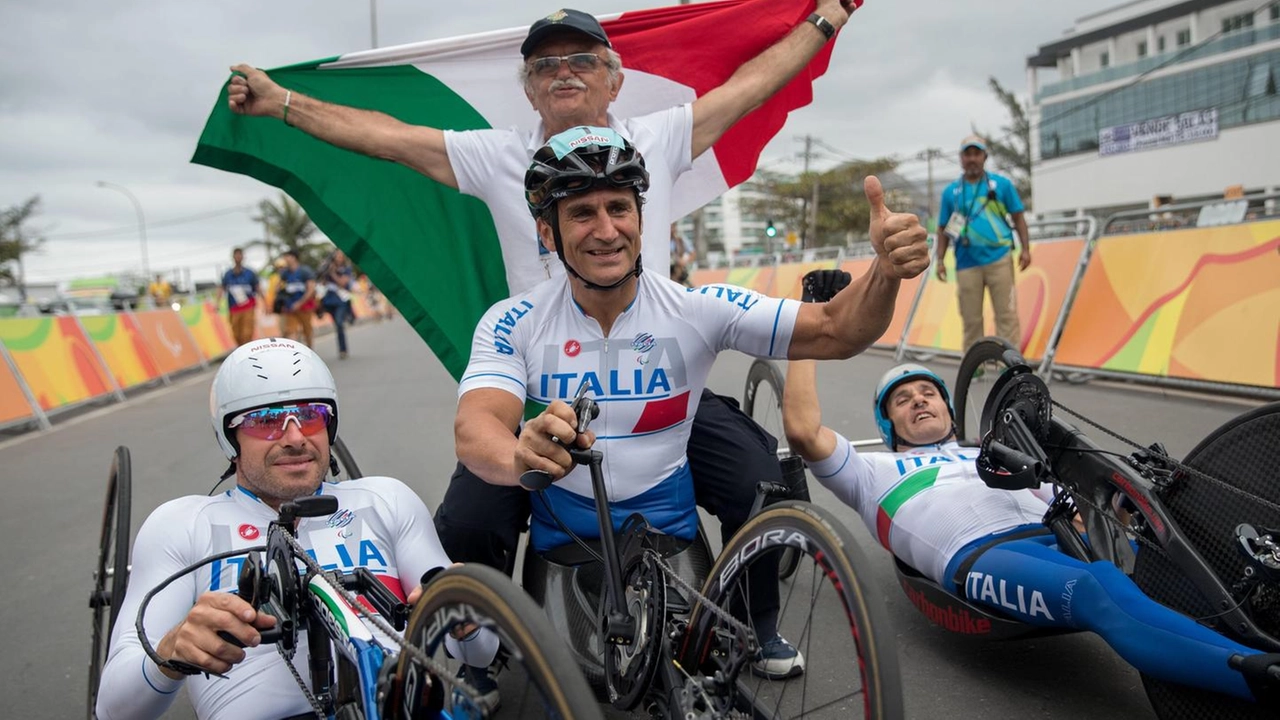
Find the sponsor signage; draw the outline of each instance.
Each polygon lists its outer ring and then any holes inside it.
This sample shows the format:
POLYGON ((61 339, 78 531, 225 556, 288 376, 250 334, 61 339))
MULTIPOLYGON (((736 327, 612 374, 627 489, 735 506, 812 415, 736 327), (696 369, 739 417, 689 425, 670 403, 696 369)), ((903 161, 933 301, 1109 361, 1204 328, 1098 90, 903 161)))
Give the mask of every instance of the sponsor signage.
POLYGON ((1099 133, 1099 153, 1103 156, 1216 139, 1219 132, 1218 108, 1210 108, 1161 117, 1138 122, 1104 128, 1099 133))

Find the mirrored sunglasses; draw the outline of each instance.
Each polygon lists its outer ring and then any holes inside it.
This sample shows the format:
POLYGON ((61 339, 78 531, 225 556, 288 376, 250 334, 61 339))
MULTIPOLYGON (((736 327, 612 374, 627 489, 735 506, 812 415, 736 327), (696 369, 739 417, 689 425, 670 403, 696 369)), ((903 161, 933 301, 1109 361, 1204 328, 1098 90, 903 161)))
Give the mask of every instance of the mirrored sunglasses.
POLYGON ((327 404, 321 403, 303 404, 261 408, 234 416, 227 427, 237 429, 254 438, 272 441, 277 440, 284 436, 291 420, 296 423, 300 431, 307 436, 314 435, 326 430, 334 414, 333 408, 327 404))
POLYGON ((577 73, 587 73, 595 71, 600 65, 602 61, 600 57, 593 53, 586 52, 572 54, 565 56, 549 56, 537 58, 531 61, 531 65, 533 73, 540 76, 549 76, 558 73, 562 61, 568 64, 570 71, 577 73))

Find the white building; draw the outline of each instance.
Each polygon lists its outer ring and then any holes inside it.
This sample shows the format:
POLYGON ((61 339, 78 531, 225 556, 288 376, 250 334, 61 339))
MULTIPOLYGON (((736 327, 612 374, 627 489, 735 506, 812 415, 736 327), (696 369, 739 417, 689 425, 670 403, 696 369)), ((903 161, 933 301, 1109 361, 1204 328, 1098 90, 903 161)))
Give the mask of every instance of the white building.
POLYGON ((1134 0, 1082 18, 1060 39, 1045 45, 1027 62, 1031 101, 1034 207, 1043 216, 1086 213, 1103 216, 1114 210, 1150 207, 1156 197, 1182 202, 1222 198, 1227 188, 1241 188, 1248 194, 1277 190, 1280 180, 1280 6, 1253 0, 1134 0))

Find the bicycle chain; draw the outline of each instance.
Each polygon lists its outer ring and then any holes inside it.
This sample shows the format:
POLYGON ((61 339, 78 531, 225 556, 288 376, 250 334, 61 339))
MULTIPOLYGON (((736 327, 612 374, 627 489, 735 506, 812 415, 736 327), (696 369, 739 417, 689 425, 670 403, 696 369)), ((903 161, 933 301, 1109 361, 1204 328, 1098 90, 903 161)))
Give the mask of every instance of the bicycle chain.
MULTIPOLYGON (((365 608, 356 595, 346 590, 334 574, 323 569, 307 552, 291 533, 283 532, 297 559, 301 560, 310 572, 323 576, 348 605, 362 618, 367 620, 417 662, 450 687, 464 691, 470 698, 479 697, 480 693, 468 684, 457 679, 446 665, 430 657, 421 650, 408 642, 383 618, 365 608)), ((295 669, 293 673, 310 699, 310 694, 302 684, 300 676, 295 669)), ((313 708, 318 703, 313 702, 313 708)))
POLYGON ((1261 497, 1230 484, 1187 465, 1163 453, 1149 447, 1145 447, 1109 429, 1077 412, 1072 410, 1056 400, 1051 400, 1052 404, 1058 408, 1111 436, 1141 451, 1150 453, 1151 455, 1168 463, 1175 468, 1200 479, 1215 484, 1232 493, 1256 502, 1276 512, 1280 512, 1280 504, 1261 497))
POLYGON ((754 631, 744 623, 738 620, 689 584, 670 566, 660 554, 651 549, 647 549, 643 552, 655 562, 660 569, 682 590, 693 596, 713 614, 723 620, 744 639, 749 652, 754 653, 758 646, 754 631))

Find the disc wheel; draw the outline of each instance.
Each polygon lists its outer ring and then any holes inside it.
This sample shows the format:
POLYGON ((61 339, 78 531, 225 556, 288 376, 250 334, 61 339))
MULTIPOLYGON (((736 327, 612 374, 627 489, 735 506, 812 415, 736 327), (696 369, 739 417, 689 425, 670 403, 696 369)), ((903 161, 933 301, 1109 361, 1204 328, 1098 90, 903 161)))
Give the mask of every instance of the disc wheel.
POLYGON ((1003 356, 1007 350, 1017 350, 1007 341, 998 337, 987 337, 977 342, 963 355, 952 396, 958 442, 964 445, 977 446, 988 428, 982 426, 981 419, 986 400, 1001 373, 1009 366, 1003 356))
MULTIPOLYGON (((1280 511, 1261 502, 1280 503, 1280 488, 1275 479, 1280 463, 1280 402, 1258 408, 1226 423, 1200 443, 1186 458, 1184 463, 1245 493, 1239 494, 1203 478, 1187 475, 1159 495, 1166 509, 1193 546, 1227 587, 1243 576, 1244 560, 1235 547, 1235 526, 1242 522, 1268 528, 1280 528, 1280 511)), ((1258 705, 1213 692, 1167 683, 1144 674, 1141 678, 1153 708, 1161 719, 1211 720, 1273 718, 1275 713, 1262 710, 1258 705)), ((1214 618, 1218 613, 1164 554, 1143 549, 1137 553, 1133 579, 1142 591, 1155 600, 1193 618, 1214 618)), ((1245 607, 1261 629, 1274 637, 1280 637, 1280 590, 1264 588, 1247 601, 1245 607)), ((1202 623, 1220 632, 1224 630, 1208 619, 1202 623)))
POLYGON ((94 577, 94 585, 89 601, 92 612, 91 655, 88 678, 88 718, 95 717, 96 696, 102 668, 105 663, 109 642, 127 586, 129 571, 128 564, 131 522, 131 457, 128 447, 118 446, 113 455, 105 501, 100 536, 99 552, 94 577))
MULTIPOLYGON (((785 378, 777 363, 771 360, 761 358, 755 360, 749 369, 744 390, 743 411, 779 441, 778 454, 780 458, 788 455, 782 417, 782 400, 785 387, 785 378)), ((785 550, 778 559, 778 578, 785 580, 795 571, 800 556, 790 550, 785 550)))
MULTIPOLYGON (((630 645, 605 644, 604 662, 607 693, 614 707, 624 711, 633 709, 649 689, 658 663, 666 609, 666 580, 652 558, 641 554, 624 575, 625 606, 627 613, 635 622, 635 637, 630 645)), ((607 637, 606 617, 602 606, 601 619, 601 637, 607 637)))
MULTIPOLYGON (((764 632, 776 589, 776 632, 799 653, 788 661, 771 652, 774 661, 763 667, 753 667, 756 656, 748 656, 730 689, 716 698, 707 690, 707 702, 715 712, 736 712, 755 718, 903 718, 902 687, 893 632, 879 589, 872 586, 870 566, 847 529, 828 512, 810 503, 788 501, 776 504, 748 521, 729 541, 710 572, 702 593, 717 607, 750 626, 754 633, 764 632), (788 581, 752 587, 753 566, 786 547, 801 554, 795 574, 788 581)), ((689 632, 682 654, 684 667, 694 667, 708 677, 733 675, 734 665, 745 657, 732 624, 700 603, 690 615, 689 632)))
MULTIPOLYGON (((473 563, 446 569, 430 580, 410 617, 404 636, 410 644, 450 668, 451 676, 445 684, 446 710, 452 703, 452 717, 477 717, 476 708, 489 706, 483 698, 469 696, 460 686, 450 689, 453 674, 460 664, 446 655, 444 639, 450 634, 467 634, 477 627, 494 632, 502 643, 499 658, 489 669, 489 676, 497 682, 502 702, 498 708, 482 715, 493 718, 580 718, 591 720, 602 717, 600 706, 560 637, 555 634, 544 612, 531 597, 498 570, 473 563)), ((441 682, 405 652, 401 651, 384 718, 436 717, 417 698, 430 699, 431 692, 405 691, 439 686, 441 682)))

